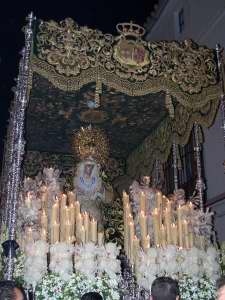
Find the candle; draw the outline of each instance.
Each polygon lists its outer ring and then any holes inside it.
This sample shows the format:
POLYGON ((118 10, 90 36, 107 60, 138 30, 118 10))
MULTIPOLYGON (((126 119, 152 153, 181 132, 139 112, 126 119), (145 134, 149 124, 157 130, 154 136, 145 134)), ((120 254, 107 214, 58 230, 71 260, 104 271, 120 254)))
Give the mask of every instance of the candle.
POLYGON ((141 237, 143 241, 143 238, 145 238, 147 234, 147 217, 144 213, 144 211, 141 211, 139 214, 139 221, 141 233, 141 237))
POLYGON ((71 226, 72 226, 70 222, 71 221, 67 221, 65 225, 65 240, 68 244, 69 243, 71 236, 72 238, 71 231, 71 226))
POLYGON ((43 227, 41 230, 41 235, 40 239, 44 241, 48 240, 47 239, 47 233, 45 229, 43 227))
POLYGON ((75 210, 75 206, 73 202, 72 202, 69 207, 70 220, 71 226, 71 236, 73 236, 75 232, 75 212, 76 214, 75 210))
POLYGON ((129 224, 129 248, 128 252, 129 254, 129 258, 131 262, 132 265, 134 262, 133 244, 134 234, 134 224, 135 223, 131 222, 129 224))
POLYGON ((159 190, 156 194, 156 201, 157 209, 159 213, 159 222, 161 225, 162 221, 162 194, 159 190))
POLYGON ((165 208, 165 218, 166 234, 166 240, 168 245, 171 244, 171 207, 169 206, 165 208))
POLYGON ((161 230, 161 245, 164 249, 166 246, 166 232, 165 227, 162 223, 161 230))
POLYGON ((80 233, 80 239, 83 244, 85 243, 85 230, 84 226, 81 226, 80 233))
POLYGON ((184 245, 187 250, 189 247, 189 238, 188 229, 188 225, 187 220, 184 220, 183 222, 183 226, 184 240, 184 245))
POLYGON ((48 191, 46 186, 44 184, 41 188, 41 209, 46 211, 47 209, 48 204, 47 206, 48 199, 48 191))
POLYGON ((76 238, 79 239, 81 238, 80 233, 80 231, 83 225, 83 219, 81 214, 79 212, 76 219, 76 238))
POLYGON ((86 212, 83 213, 83 218, 85 233, 85 242, 87 243, 89 240, 89 214, 86 212))
POLYGON ((25 204, 27 208, 31 208, 31 204, 32 205, 30 192, 28 192, 25 198, 25 204))
POLYGON ((41 227, 45 229, 46 231, 48 227, 48 222, 46 213, 43 209, 41 216, 41 227))
POLYGON ((152 213, 153 223, 154 236, 154 240, 155 246, 159 245, 160 243, 159 228, 160 228, 159 223, 159 219, 158 210, 159 209, 155 208, 152 213))
POLYGON ((59 223, 55 222, 51 225, 51 244, 55 244, 55 243, 59 242, 59 225, 60 227, 59 223))
POLYGON ((145 214, 146 212, 146 198, 144 192, 141 192, 140 199, 140 213, 142 210, 145 214))
POLYGON ((80 213, 80 205, 79 201, 75 201, 75 207, 76 219, 77 217, 80 213))
POLYGON ((123 200, 124 208, 129 202, 129 198, 128 194, 124 191, 123 192, 123 200))
POLYGON ((104 241, 104 232, 98 232, 98 246, 102 246, 104 241))
POLYGON ((182 233, 183 235, 182 231, 183 233, 182 228, 182 221, 181 217, 182 213, 182 209, 180 205, 179 205, 177 209, 177 214, 178 230, 178 243, 179 247, 183 247, 183 238, 182 233))
POLYGON ((63 193, 61 196, 61 206, 64 207, 67 205, 67 198, 66 194, 63 193))
POLYGON ((191 214, 193 213, 193 203, 190 201, 188 205, 190 215, 191 214))
POLYGON ((67 195, 68 195, 68 201, 70 205, 75 202, 76 198, 74 192, 70 191, 69 191, 67 195))
POLYGON ((173 245, 177 245, 177 225, 173 223, 172 225, 171 223, 171 240, 173 244, 173 245))
POLYGON ((53 205, 52 207, 51 214, 51 224, 55 224, 54 223, 59 221, 59 205, 58 198, 53 205))
POLYGON ((27 229, 27 240, 28 244, 29 242, 33 242, 33 232, 31 227, 29 226, 27 229))
POLYGON ((143 249, 146 253, 147 251, 150 247, 150 237, 148 234, 143 240, 143 245, 142 243, 143 249))
POLYGON ((97 221, 93 218, 90 223, 90 240, 94 243, 98 242, 97 241, 97 221))
POLYGON ((140 246, 140 242, 136 235, 135 235, 133 239, 133 244, 132 242, 133 246, 134 261, 134 265, 136 263, 137 259, 140 246))

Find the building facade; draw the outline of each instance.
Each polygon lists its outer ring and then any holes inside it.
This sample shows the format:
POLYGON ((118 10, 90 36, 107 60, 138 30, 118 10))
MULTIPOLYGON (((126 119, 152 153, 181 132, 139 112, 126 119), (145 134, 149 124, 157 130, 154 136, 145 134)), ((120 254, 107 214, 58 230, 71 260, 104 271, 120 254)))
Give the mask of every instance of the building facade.
MULTIPOLYGON (((177 40, 181 41, 187 39, 191 39, 200 44, 214 49, 218 43, 225 48, 225 0, 160 0, 154 13, 148 19, 146 24, 147 32, 146 38, 150 41, 169 40, 177 40)), ((225 152, 221 113, 219 109, 213 126, 208 129, 204 129, 204 140, 203 153, 205 173, 206 191, 206 206, 211 207, 215 214, 215 224, 219 241, 225 241, 225 235, 224 227, 225 219, 225 167, 223 163, 225 159, 225 152)))

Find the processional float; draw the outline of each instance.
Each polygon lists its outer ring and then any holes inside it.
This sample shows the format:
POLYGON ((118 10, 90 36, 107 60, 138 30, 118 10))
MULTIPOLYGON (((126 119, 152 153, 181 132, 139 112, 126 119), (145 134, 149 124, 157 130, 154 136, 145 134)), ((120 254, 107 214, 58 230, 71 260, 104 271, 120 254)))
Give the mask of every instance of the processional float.
POLYGON ((63 259, 69 265, 63 277, 73 272, 72 256, 77 269, 85 261, 80 249, 95 253, 95 258, 89 257, 89 262, 96 260, 92 272, 100 274, 108 273, 104 265, 113 261, 117 268, 108 272, 113 276, 119 273, 117 248, 103 241, 105 221, 99 220, 102 230, 97 230, 96 218, 91 214, 97 206, 88 212, 90 202, 86 206, 86 211, 79 210, 85 201, 113 198, 112 189, 105 175, 111 162, 111 183, 121 191, 126 188, 130 195, 120 193, 117 202, 117 214, 112 210, 112 201, 107 204, 115 215, 120 215, 119 229, 122 234, 125 257, 127 286, 120 289, 129 289, 135 299, 141 297, 141 289, 149 290, 150 283, 157 274, 167 273, 158 260, 166 262, 165 255, 178 262, 167 272, 182 273, 183 262, 190 263, 186 258, 195 255, 196 260, 193 264, 199 274, 199 258, 206 254, 211 258, 207 266, 216 265, 211 275, 218 274, 217 256, 212 239, 212 232, 205 219, 210 221, 211 215, 204 208, 204 185, 201 162, 201 126, 211 127, 220 104, 224 110, 224 91, 222 53, 218 46, 216 63, 214 50, 198 46, 193 41, 175 42, 147 42, 142 38, 145 32, 142 27, 131 22, 116 25, 119 35, 115 37, 86 27, 79 27, 71 18, 59 23, 38 21, 30 13, 25 31, 25 45, 19 67, 19 74, 9 122, 1 184, 2 222, 8 229, 8 238, 3 244, 7 258, 4 273, 5 279, 9 280, 13 278, 16 250, 19 245, 25 249, 28 243, 31 257, 37 257, 36 248, 42 249, 41 260, 46 269, 50 243, 50 269, 58 273, 62 265, 54 263, 63 259), (196 183, 196 202, 186 201, 183 192, 179 187, 177 159, 180 146, 186 145, 194 127, 197 174, 196 183), (159 165, 167 161, 172 149, 173 167, 174 195, 166 197, 157 187, 151 188, 147 185, 137 183, 140 176, 148 181, 150 176, 157 173, 159 165), (71 182, 71 174, 61 180, 53 158, 73 155, 71 144, 74 130, 83 137, 75 139, 76 157, 81 163, 77 169, 75 179, 71 182), (30 210, 37 219, 36 237, 31 226, 21 226, 30 210), (16 226, 19 222, 26 238, 16 238, 16 226), (146 261, 156 272, 148 273, 145 267, 146 261), (33 179, 25 177, 38 174, 38 170, 42 175, 33 179), (39 164, 33 172, 32 166, 38 158, 39 164), (136 274, 139 290, 135 283, 132 271, 136 274), (73 253, 77 243, 80 253, 73 253), (105 131, 109 140, 103 135, 101 128, 105 131), (94 169, 97 176, 91 175, 94 169), (119 170, 118 175, 112 174, 119 170), (25 152, 25 138, 27 143, 25 152))

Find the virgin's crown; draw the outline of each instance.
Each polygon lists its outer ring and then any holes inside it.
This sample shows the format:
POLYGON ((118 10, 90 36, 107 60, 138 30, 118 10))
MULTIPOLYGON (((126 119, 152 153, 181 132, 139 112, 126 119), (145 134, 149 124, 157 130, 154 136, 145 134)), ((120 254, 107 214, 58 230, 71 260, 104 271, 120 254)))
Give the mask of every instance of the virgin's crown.
POLYGON ((142 37, 145 33, 145 29, 141 26, 130 21, 129 23, 121 23, 117 24, 116 28, 117 28, 118 33, 119 33, 124 36, 132 36, 138 38, 138 37, 142 37))

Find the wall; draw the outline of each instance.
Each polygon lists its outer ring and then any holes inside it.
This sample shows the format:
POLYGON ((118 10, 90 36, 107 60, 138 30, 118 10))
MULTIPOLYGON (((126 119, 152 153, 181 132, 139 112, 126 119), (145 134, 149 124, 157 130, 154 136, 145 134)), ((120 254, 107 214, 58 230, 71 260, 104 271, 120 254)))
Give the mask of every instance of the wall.
MULTIPOLYGON (((215 48, 218 42, 223 48, 225 45, 225 0, 169 0, 166 6, 160 16, 151 30, 147 35, 147 40, 182 40, 191 38, 199 44, 207 46, 211 48, 215 48), (179 11, 183 8, 184 12, 184 31, 179 35, 178 16, 179 11)), ((214 125, 209 129, 204 129, 205 142, 204 145, 204 157, 205 173, 207 188, 207 202, 212 202, 213 198, 217 197, 225 192, 225 176, 223 162, 225 159, 225 153, 221 114, 219 110, 214 125)), ((225 240, 224 224, 225 220, 225 199, 222 202, 212 206, 212 208, 216 214, 215 221, 219 239, 221 240, 225 240)))

